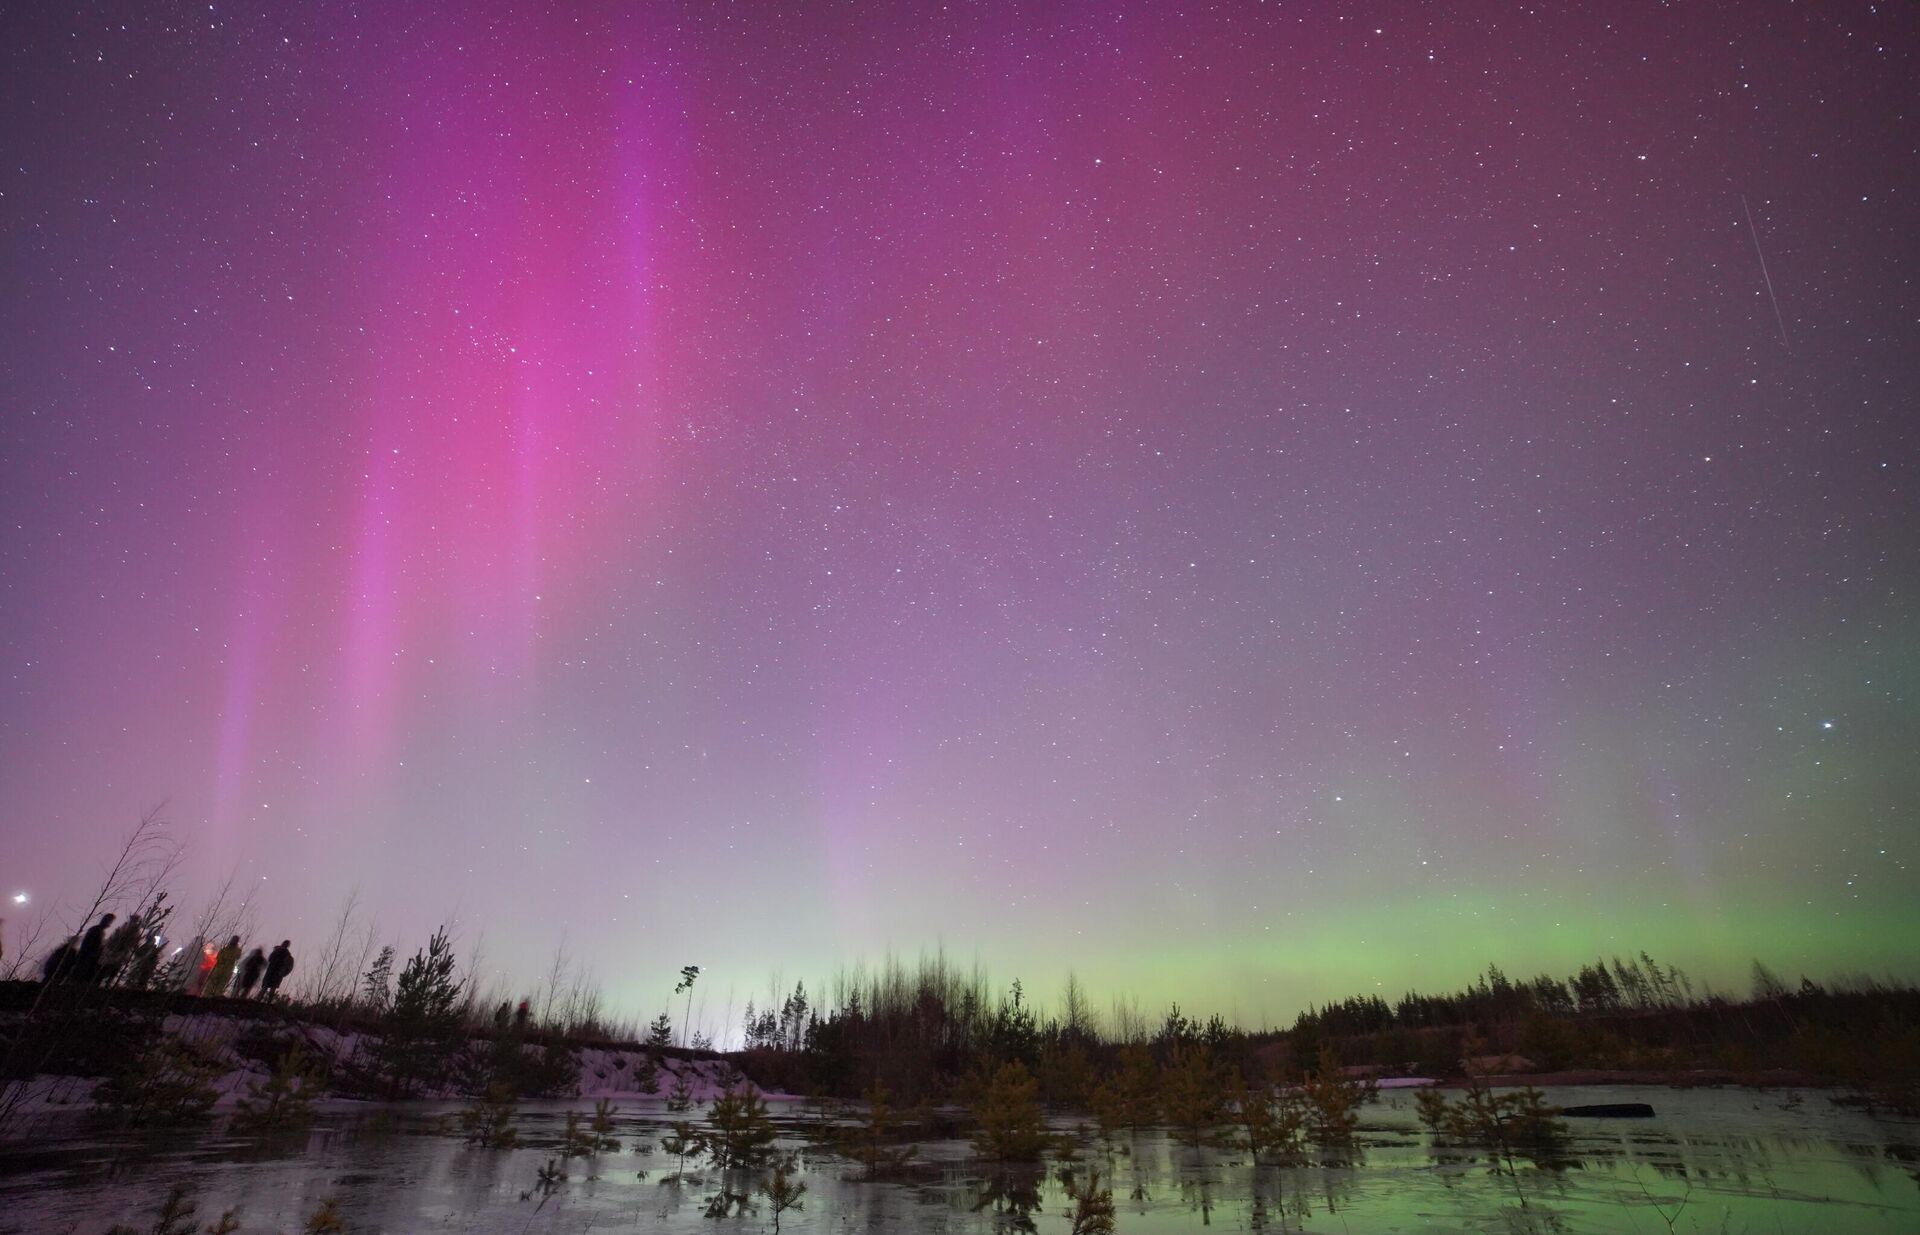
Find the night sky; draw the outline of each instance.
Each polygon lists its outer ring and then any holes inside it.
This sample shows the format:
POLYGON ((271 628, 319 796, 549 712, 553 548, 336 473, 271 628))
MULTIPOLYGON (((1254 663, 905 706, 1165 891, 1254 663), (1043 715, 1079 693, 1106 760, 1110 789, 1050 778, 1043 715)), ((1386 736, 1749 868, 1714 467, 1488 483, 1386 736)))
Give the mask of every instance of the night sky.
POLYGON ((713 1009, 860 958, 937 946, 1047 997, 1071 966, 1093 989, 1262 1023, 1329 995, 1455 985, 1489 960, 1526 972, 1642 948, 1730 988, 1759 954, 1784 973, 1920 972, 1920 490, 1920 10, 1908 3, 1535 5, 179 4, 9 5, 0 84, 0 884, 75 909, 116 841, 157 800, 191 849, 176 895, 191 904, 233 869, 255 888, 260 937, 311 949, 354 887, 405 952, 446 919, 505 973, 530 980, 563 937, 621 1010, 657 1012, 683 963, 705 965, 713 1009))

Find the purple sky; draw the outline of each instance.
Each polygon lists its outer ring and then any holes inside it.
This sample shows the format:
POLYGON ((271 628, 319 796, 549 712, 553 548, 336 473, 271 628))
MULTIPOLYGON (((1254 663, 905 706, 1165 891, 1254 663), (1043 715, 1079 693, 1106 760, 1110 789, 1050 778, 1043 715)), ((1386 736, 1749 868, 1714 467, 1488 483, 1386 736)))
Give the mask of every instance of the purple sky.
POLYGON ((1490 959, 1523 971, 1643 948, 1726 983, 1758 952, 1786 971, 1915 970, 1920 407, 1918 11, 1911 4, 990 6, 369 5, 19 5, 5 18, 0 173, 0 881, 69 908, 139 811, 160 799, 191 852, 178 895, 190 904, 232 870, 256 888, 259 933, 307 945, 354 887, 405 951, 443 919, 485 942, 492 973, 528 980, 563 937, 624 1010, 657 1011, 684 962, 707 965, 715 1005, 864 956, 936 945, 1046 993, 1071 966, 1095 987, 1261 1021, 1335 994, 1453 984, 1490 959))

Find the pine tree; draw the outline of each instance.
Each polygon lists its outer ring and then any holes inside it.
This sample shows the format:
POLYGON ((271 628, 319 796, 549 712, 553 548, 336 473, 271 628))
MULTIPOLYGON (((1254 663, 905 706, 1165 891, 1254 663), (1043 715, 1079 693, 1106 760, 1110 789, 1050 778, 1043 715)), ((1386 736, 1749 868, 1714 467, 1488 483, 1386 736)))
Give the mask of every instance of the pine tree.
POLYGON ((1162 1111, 1184 1144, 1197 1147, 1205 1144, 1222 1117, 1221 1078, 1209 1050, 1203 1046, 1191 1046, 1181 1051, 1179 1059, 1163 1074, 1161 1088, 1162 1111))
POLYGON ((896 1137, 888 1093, 884 1086, 877 1083, 866 1093, 867 1121, 861 1125, 836 1130, 834 1141, 837 1151, 864 1164, 869 1177, 883 1170, 898 1168, 915 1156, 918 1147, 911 1145, 896 1147, 893 1143, 896 1137))
POLYGON ((450 1067, 461 1026, 461 999, 464 983, 454 976, 456 959, 444 926, 435 932, 425 950, 417 952, 403 968, 379 1039, 368 1049, 377 1076, 381 1078, 393 1098, 407 1097, 419 1089, 438 1087, 450 1067))
POLYGON ((1308 1117, 1308 1131, 1314 1141, 1323 1146, 1350 1146, 1359 1121, 1359 1108, 1376 1097, 1377 1088, 1371 1080, 1348 1080, 1342 1073, 1335 1052, 1329 1047, 1321 1049, 1316 1072, 1303 1083, 1302 1090, 1311 1108, 1308 1117))
POLYGON ((1158 1097, 1159 1077, 1151 1054, 1144 1046, 1122 1047, 1119 1068, 1115 1074, 1096 1088, 1093 1097, 1095 1115, 1103 1131, 1109 1133, 1122 1128, 1135 1130, 1152 1125, 1159 1117, 1158 1097))
POLYGON ((1049 1142, 1037 1096, 1037 1085, 1023 1064, 1015 1061, 1001 1066, 993 1077, 982 1102, 974 1111, 978 1126, 973 1138, 976 1151, 984 1157, 999 1161, 1032 1162, 1041 1158, 1049 1142))
POLYGON ((362 980, 362 998, 372 1011, 384 1013, 391 1003, 391 981, 395 950, 391 945, 385 945, 380 951, 362 980))
POLYGON ((1302 1094, 1291 1090, 1277 1094, 1272 1085, 1264 1080, 1251 1086, 1242 1081, 1230 1092, 1230 1108, 1243 1138, 1239 1143, 1250 1155, 1256 1167, 1265 1162, 1297 1160, 1308 1118, 1307 1104, 1302 1094))
POLYGON ((646 1045, 656 1051, 672 1046, 673 1030, 669 1014, 663 1011, 650 1025, 646 1045))

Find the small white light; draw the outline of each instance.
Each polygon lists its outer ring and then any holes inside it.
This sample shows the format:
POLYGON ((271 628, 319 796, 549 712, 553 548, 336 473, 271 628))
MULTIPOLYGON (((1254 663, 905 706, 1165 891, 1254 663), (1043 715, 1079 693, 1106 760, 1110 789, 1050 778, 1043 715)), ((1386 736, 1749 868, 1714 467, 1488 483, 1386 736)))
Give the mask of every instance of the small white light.
POLYGON ((23 890, 14 894, 12 898, 13 902, 17 905, 24 905, 28 903, 29 899, 29 894, 23 890))

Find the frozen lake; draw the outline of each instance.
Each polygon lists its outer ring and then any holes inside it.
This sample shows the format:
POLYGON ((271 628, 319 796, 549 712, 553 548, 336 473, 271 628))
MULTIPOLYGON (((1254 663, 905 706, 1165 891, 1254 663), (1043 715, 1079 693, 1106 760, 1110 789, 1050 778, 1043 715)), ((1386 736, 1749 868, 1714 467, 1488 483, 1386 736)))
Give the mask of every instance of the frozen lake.
MULTIPOLYGON (((1652 1121, 1576 1120, 1565 1164, 1545 1169, 1522 1161, 1513 1176, 1428 1145, 1408 1091, 1389 1092, 1367 1109, 1355 1162, 1254 1168, 1240 1152, 1185 1148, 1158 1131, 1104 1143, 1090 1133, 1079 1137, 1078 1171, 1095 1166, 1112 1180, 1120 1233, 1232 1230, 1366 1232, 1920 1232, 1920 1123, 1879 1119, 1833 1105, 1825 1092, 1614 1088, 1548 1090, 1553 1103, 1646 1101, 1659 1113, 1652 1121)), ((617 1123, 622 1149, 567 1164, 570 1178, 543 1201, 534 1181, 560 1137, 564 1112, 593 1105, 579 1101, 523 1106, 520 1149, 478 1150, 435 1128, 450 1107, 337 1105, 292 1144, 263 1144, 224 1137, 219 1127, 156 1138, 101 1137, 70 1117, 48 1120, 0 1149, 0 1232, 101 1234, 118 1221, 146 1230, 173 1183, 190 1185, 202 1225, 233 1206, 244 1232, 294 1232, 329 1197, 355 1232, 703 1232, 771 1229, 769 1208, 717 1220, 705 1217, 706 1201, 724 1183, 718 1172, 690 1170, 687 1183, 663 1183, 675 1164, 658 1146, 668 1117, 659 1102, 621 1105, 617 1123)), ((802 1106, 775 1103, 784 1148, 800 1154, 805 1207, 782 1216, 782 1231, 980 1232, 1006 1230, 1068 1231, 1071 1208, 1056 1171, 1007 1172, 975 1161, 963 1141, 927 1142, 910 1169, 883 1181, 863 1180, 858 1166, 811 1144, 802 1106)), ((748 1191, 747 1176, 724 1181, 732 1191, 748 1191)))

